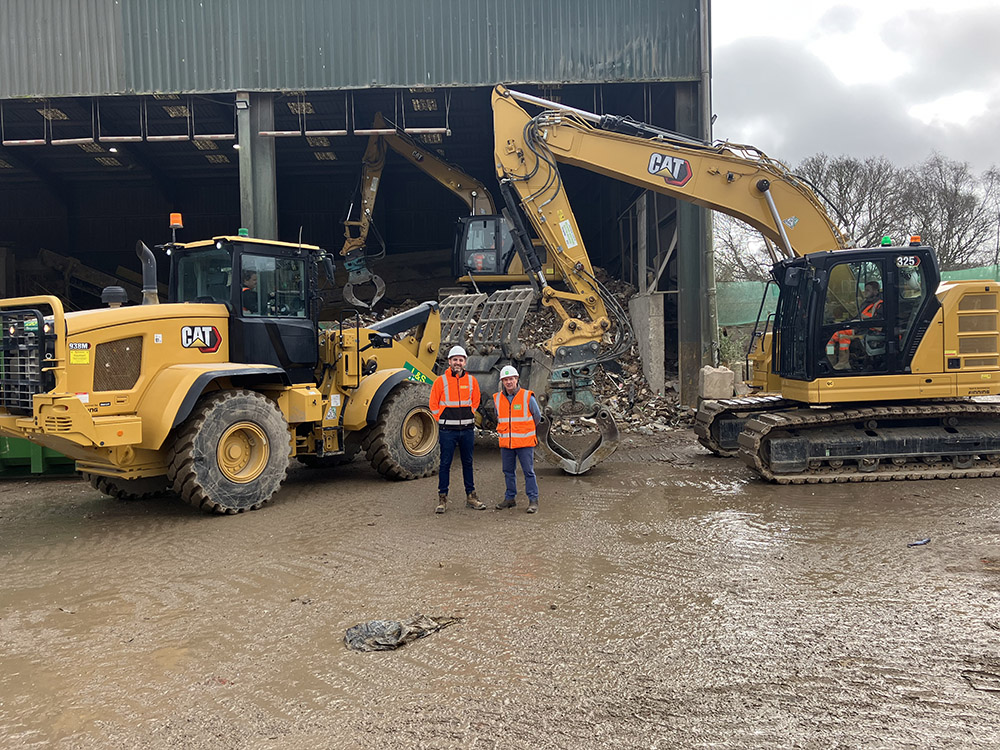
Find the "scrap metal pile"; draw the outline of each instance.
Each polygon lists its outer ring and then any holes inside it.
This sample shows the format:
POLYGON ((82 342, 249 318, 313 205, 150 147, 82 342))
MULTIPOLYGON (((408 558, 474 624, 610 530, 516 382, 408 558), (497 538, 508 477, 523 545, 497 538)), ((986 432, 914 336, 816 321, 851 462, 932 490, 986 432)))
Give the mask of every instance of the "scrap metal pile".
MULTIPOLYGON (((679 404, 677 381, 666 381, 663 394, 657 394, 645 380, 637 344, 633 344, 624 356, 599 368, 594 377, 594 396, 608 407, 622 431, 650 435, 689 426, 692 418, 691 411, 679 404)), ((538 304, 528 311, 521 329, 523 342, 529 347, 538 347, 555 333, 557 326, 557 315, 538 304)), ((624 309, 628 309, 628 301, 637 291, 630 284, 611 278, 603 269, 595 268, 596 276, 615 296, 624 309)), ((368 325, 415 306, 418 302, 408 299, 399 305, 377 312, 365 311, 360 314, 362 326, 368 325)), ((585 433, 593 430, 595 422, 586 418, 575 420, 563 420, 554 430, 564 434, 585 433)), ((470 330, 476 325, 474 320, 470 330)))

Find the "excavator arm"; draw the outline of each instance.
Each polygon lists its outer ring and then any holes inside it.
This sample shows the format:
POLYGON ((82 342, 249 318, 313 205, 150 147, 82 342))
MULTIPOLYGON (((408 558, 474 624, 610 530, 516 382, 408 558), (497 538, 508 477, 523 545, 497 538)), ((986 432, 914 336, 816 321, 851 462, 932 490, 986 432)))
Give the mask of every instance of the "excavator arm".
POLYGON ((538 280, 544 304, 554 310, 561 322, 559 330, 541 346, 554 358, 545 396, 547 423, 540 432, 540 447, 569 473, 581 473, 614 451, 619 434, 607 410, 595 400, 592 389, 595 365, 626 352, 632 337, 627 315, 597 280, 559 173, 559 164, 569 164, 704 207, 722 211, 756 228, 788 257, 847 246, 847 241, 811 188, 781 164, 752 147, 729 144, 707 144, 627 118, 590 113, 497 86, 492 95, 497 172, 508 203, 509 216, 523 212, 546 247, 549 262, 559 269, 568 289, 549 287, 523 236, 516 244, 525 266, 538 280), (559 443, 551 431, 553 422, 579 415, 595 419, 600 436, 584 453, 575 453, 559 443), (531 117, 517 101, 542 106, 542 113, 531 117), (571 316, 566 303, 575 303, 586 315, 571 316))
POLYGON ((495 210, 493 199, 482 183, 464 172, 395 127, 389 127, 381 113, 376 113, 368 143, 362 159, 362 173, 357 218, 352 218, 355 209, 352 205, 344 222, 345 241, 340 253, 350 276, 343 292, 346 300, 359 307, 371 307, 384 295, 385 287, 383 280, 369 270, 366 249, 372 219, 372 214, 385 163, 387 149, 393 150, 462 200, 472 215, 494 214, 495 210), (374 283, 375 293, 371 301, 366 303, 357 298, 354 289, 355 284, 374 283))

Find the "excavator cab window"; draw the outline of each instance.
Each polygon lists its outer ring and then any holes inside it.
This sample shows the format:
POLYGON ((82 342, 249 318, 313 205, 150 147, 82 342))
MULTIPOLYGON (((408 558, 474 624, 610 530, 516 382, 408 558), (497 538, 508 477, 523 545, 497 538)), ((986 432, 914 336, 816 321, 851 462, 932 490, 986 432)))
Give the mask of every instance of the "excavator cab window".
POLYGON ((818 374, 880 374, 885 372, 888 365, 887 350, 887 333, 885 324, 886 306, 883 296, 885 285, 884 263, 875 259, 841 263, 832 266, 829 271, 821 330, 819 338, 824 350, 819 357, 818 374))
POLYGON ((938 306, 934 293, 939 278, 931 249, 883 248, 852 252, 853 258, 841 260, 843 252, 823 258, 817 254, 815 264, 825 266, 826 286, 819 318, 811 377, 874 375, 908 372, 911 358, 938 306))
POLYGON ((466 273, 495 274, 502 273, 501 258, 502 248, 498 244, 499 223, 497 215, 488 217, 463 219, 459 225, 459 235, 460 251, 458 255, 461 260, 461 267, 457 270, 460 276, 466 273))

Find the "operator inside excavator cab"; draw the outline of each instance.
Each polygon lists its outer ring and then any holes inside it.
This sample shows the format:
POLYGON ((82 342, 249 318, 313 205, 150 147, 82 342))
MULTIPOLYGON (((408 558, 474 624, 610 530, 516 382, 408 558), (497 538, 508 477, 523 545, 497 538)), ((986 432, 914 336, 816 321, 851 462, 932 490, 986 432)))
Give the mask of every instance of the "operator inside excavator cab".
POLYGON ((885 353, 885 337, 883 328, 867 325, 870 321, 882 319, 884 315, 881 264, 866 261, 858 263, 840 264, 831 269, 830 282, 824 310, 824 324, 849 324, 834 330, 826 345, 827 364, 836 372, 878 370, 885 353))

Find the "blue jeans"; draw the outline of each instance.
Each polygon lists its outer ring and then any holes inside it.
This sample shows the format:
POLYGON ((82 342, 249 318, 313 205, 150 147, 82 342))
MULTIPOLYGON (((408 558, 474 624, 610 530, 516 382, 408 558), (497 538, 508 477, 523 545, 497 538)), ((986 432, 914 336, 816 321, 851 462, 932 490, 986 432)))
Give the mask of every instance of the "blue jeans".
POLYGON ((506 484, 505 499, 510 500, 514 499, 517 493, 516 474, 516 466, 519 462, 525 479, 525 491, 529 501, 538 501, 539 492, 533 465, 534 461, 534 447, 523 447, 514 449, 501 448, 502 468, 506 484))
POLYGON ((439 429, 440 457, 439 482, 439 494, 448 494, 451 467, 454 454, 457 447, 460 452, 466 495, 475 491, 473 472, 474 429, 455 430, 439 429))

